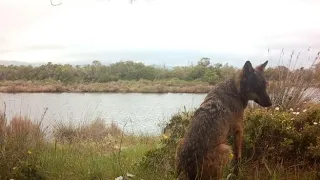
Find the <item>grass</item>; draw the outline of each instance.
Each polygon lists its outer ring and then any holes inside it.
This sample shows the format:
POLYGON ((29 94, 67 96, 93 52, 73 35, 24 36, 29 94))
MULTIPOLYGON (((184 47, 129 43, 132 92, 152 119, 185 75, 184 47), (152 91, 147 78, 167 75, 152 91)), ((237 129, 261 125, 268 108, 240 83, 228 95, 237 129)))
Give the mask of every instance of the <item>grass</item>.
POLYGON ((286 180, 315 180, 319 178, 318 173, 317 167, 316 166, 307 168, 301 168, 298 166, 294 166, 289 168, 284 166, 280 164, 275 164, 264 162, 266 163, 259 164, 261 163, 256 163, 244 166, 242 166, 242 179, 244 180, 250 177, 250 179, 261 180, 279 180, 277 179, 286 180))
POLYGON ((1 115, 0 120, 0 125, 1 129, 0 134, 0 179, 6 179, 9 177, 7 176, 28 178, 30 174, 32 177, 35 172, 36 159, 30 156, 34 151, 42 149, 44 141, 44 133, 40 128, 41 123, 36 123, 27 118, 17 116, 7 123, 5 115, 1 115), (24 176, 19 176, 21 172, 24 176))
POLYGON ((184 81, 176 79, 170 80, 158 80, 152 81, 148 80, 130 81, 118 81, 106 83, 95 83, 73 84, 66 84, 59 82, 50 82, 12 81, 7 81, 1 82, 0 87, 0 92, 11 93, 16 93, 25 92, 29 93, 46 92, 50 93, 55 92, 74 92, 78 93, 87 92, 107 92, 130 93, 169 93, 167 92, 176 93, 206 93, 210 90, 211 86, 207 83, 203 82, 192 82, 184 81))
MULTIPOLYGON (((59 123, 54 128, 55 130, 50 140, 44 138, 46 132, 42 131, 39 124, 27 118, 18 116, 7 122, 5 116, 1 116, 1 139, 4 140, 1 144, 0 163, 0 179, 88 179, 113 179, 120 176, 126 176, 128 173, 134 175, 136 179, 140 179, 171 180, 175 179, 173 172, 175 168, 168 163, 174 159, 170 159, 174 146, 168 151, 160 151, 160 155, 156 153, 156 161, 152 161, 147 165, 143 162, 146 160, 150 161, 150 152, 157 151, 163 147, 163 143, 168 137, 147 136, 130 134, 126 134, 114 123, 108 125, 104 123, 103 119, 97 119, 88 124, 84 124, 80 126, 70 126, 59 123), (169 156, 161 156, 161 152, 169 156)), ((287 165, 288 162, 275 162, 267 160, 261 161, 251 161, 246 158, 241 167, 241 179, 257 179, 261 180, 278 179, 308 179, 313 180, 319 178, 319 166, 315 164, 314 166, 304 166, 299 162, 287 165)), ((251 117, 260 117, 258 115, 251 117)), ((311 111, 309 114, 314 115, 311 111)))
MULTIPOLYGON (((158 139, 158 137, 152 137, 141 135, 126 134, 114 123, 106 125, 102 119, 97 119, 88 124, 76 127, 74 126, 68 126, 60 123, 55 126, 55 131, 50 139, 45 139, 46 132, 42 131, 40 124, 32 121, 24 117, 15 117, 7 123, 5 116, 0 119, 1 131, 0 136, 2 141, 0 145, 1 149, 0 158, 0 179, 98 179, 111 179, 128 173, 136 175, 146 173, 140 170, 136 166, 146 152, 156 147, 158 139)), ((149 172, 144 175, 149 175, 149 172)))
MULTIPOLYGON (((310 66, 298 70, 296 66, 299 61, 303 61, 300 58, 300 53, 296 53, 293 51, 290 55, 286 65, 281 63, 285 52, 281 51, 277 68, 270 72, 270 68, 265 71, 272 77, 272 80, 269 80, 268 93, 270 94, 272 103, 274 107, 278 107, 283 109, 288 108, 294 108, 303 106, 307 102, 311 101, 315 99, 319 96, 319 82, 316 76, 315 70, 314 68, 317 63, 319 63, 320 57, 320 52, 319 52, 310 66)), ((256 103, 254 107, 259 107, 256 103)))
MULTIPOLYGON (((4 137, 5 143, 1 143, 1 148, 0 163, 1 167, 0 174, 0 179, 71 179, 82 179, 86 180, 99 179, 113 179, 120 176, 126 176, 128 173, 134 175, 134 179, 174 180, 173 167, 168 164, 172 152, 163 152, 170 156, 161 157, 157 154, 157 161, 152 161, 154 164, 146 166, 143 162, 150 159, 149 153, 162 148, 163 144, 167 137, 146 136, 140 135, 126 134, 115 124, 106 125, 102 119, 97 119, 88 124, 76 127, 60 124, 55 126, 55 132, 52 137, 54 141, 49 141, 41 138, 46 134, 38 128, 39 124, 23 117, 15 117, 13 123, 9 123, 6 127, 7 131, 0 137, 4 137), (29 138, 20 139, 22 135, 29 138), (70 139, 73 141, 64 141, 63 139, 70 139), (36 136, 38 140, 34 141, 36 136)), ((318 178, 319 166, 300 166, 299 163, 288 166, 285 162, 281 163, 276 163, 267 160, 263 161, 252 161, 245 159, 241 167, 241 179, 257 179, 261 180, 278 179, 306 179, 314 180, 318 178)))
POLYGON ((42 172, 47 172, 45 175, 46 179, 106 179, 113 179, 121 175, 125 175, 129 173, 136 175, 134 164, 139 162, 140 159, 146 151, 150 150, 152 144, 146 143, 136 142, 122 150, 120 155, 118 149, 113 150, 109 149, 105 151, 101 148, 101 144, 91 143, 93 144, 78 144, 78 143, 70 145, 58 145, 58 147, 48 146, 39 156, 40 162, 44 165, 40 168, 42 172))

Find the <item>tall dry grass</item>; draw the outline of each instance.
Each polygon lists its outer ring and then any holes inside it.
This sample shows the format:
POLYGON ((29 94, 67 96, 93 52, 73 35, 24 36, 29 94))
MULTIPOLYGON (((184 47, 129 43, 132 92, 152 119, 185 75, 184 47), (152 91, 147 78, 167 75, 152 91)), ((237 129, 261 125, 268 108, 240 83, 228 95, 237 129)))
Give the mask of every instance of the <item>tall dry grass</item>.
POLYGON ((53 137, 58 141, 62 143, 68 142, 69 143, 83 141, 90 141, 97 142, 102 141, 107 137, 116 137, 120 136, 123 132, 115 122, 112 122, 109 126, 105 123, 104 119, 100 118, 97 118, 88 124, 84 124, 77 126, 71 124, 67 125, 67 124, 61 122, 56 124, 54 128, 54 130, 53 137))
POLYGON ((305 59, 300 59, 300 53, 295 55, 295 51, 291 53, 287 65, 281 64, 284 53, 282 49, 279 59, 277 67, 272 75, 274 79, 270 82, 270 86, 268 87, 268 91, 270 94, 273 106, 281 108, 291 108, 300 107, 304 104, 314 100, 319 96, 319 90, 317 86, 317 82, 315 78, 315 75, 313 67, 319 60, 319 52, 309 67, 301 68, 297 69, 296 65, 299 61, 303 61, 305 59))
POLYGON ((41 123, 36 123, 25 117, 17 116, 13 117, 9 122, 4 113, 1 113, 0 120, 0 160, 0 179, 27 179, 31 177, 36 177, 41 179, 40 175, 37 174, 35 167, 38 163, 36 155, 41 149, 44 143, 44 132, 41 128, 41 123))
POLYGON ((0 135, 1 139, 0 150, 0 179, 61 179, 111 179, 129 172, 133 173, 135 168, 133 164, 137 163, 146 151, 154 147, 157 139, 152 137, 132 135, 125 134, 123 129, 113 122, 108 125, 103 119, 98 118, 89 123, 83 124, 76 126, 71 124, 57 123, 52 137, 48 132, 42 130, 41 123, 37 123, 25 117, 17 116, 9 120, 5 115, 1 113, 0 122, 1 131, 0 135), (48 135, 54 139, 54 142, 44 138, 48 135))

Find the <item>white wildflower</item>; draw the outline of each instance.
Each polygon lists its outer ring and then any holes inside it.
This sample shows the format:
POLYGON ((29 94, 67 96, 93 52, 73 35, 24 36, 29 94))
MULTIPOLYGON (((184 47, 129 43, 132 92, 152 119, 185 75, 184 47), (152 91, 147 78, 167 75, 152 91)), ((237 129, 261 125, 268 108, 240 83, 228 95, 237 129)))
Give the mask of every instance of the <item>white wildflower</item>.
POLYGON ((125 179, 121 176, 120 176, 116 178, 114 179, 116 180, 121 180, 125 179))
POLYGON ((304 109, 303 112, 306 112, 307 110, 308 109, 304 109))
POLYGON ((319 123, 315 122, 312 124, 316 125, 319 123))
POLYGON ((279 111, 279 107, 276 107, 275 110, 278 111, 279 111))
POLYGON ((130 178, 134 177, 134 175, 129 173, 127 173, 127 177, 132 177, 130 178))
POLYGON ((290 108, 290 111, 293 111, 293 108, 290 108))

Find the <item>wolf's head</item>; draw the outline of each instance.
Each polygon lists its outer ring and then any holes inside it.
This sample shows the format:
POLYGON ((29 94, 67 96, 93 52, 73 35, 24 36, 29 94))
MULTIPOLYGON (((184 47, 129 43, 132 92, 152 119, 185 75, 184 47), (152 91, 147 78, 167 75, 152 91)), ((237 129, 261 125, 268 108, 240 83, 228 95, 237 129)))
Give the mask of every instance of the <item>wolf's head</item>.
POLYGON ((268 107, 272 105, 270 98, 266 91, 268 83, 265 79, 264 74, 264 70, 268 62, 268 61, 260 65, 255 68, 253 68, 251 63, 252 62, 248 61, 244 64, 242 71, 240 79, 240 86, 242 95, 248 99, 246 100, 252 100, 264 107, 268 107))

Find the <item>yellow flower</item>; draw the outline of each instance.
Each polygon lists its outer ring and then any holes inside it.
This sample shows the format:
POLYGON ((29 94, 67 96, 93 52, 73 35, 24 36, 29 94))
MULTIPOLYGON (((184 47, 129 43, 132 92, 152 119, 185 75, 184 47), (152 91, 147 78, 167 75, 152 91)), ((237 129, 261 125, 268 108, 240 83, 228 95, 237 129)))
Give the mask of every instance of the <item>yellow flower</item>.
POLYGON ((17 168, 18 167, 13 167, 13 170, 16 170, 17 168))
POLYGON ((231 152, 229 155, 229 157, 231 160, 234 156, 235 155, 231 152))
POLYGON ((28 154, 32 154, 32 153, 29 149, 27 152, 28 154))
POLYGON ((163 138, 165 139, 169 139, 167 138, 169 137, 163 134, 163 138))

